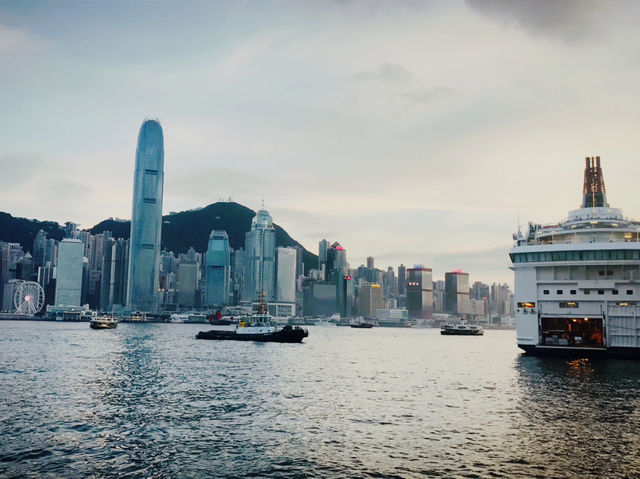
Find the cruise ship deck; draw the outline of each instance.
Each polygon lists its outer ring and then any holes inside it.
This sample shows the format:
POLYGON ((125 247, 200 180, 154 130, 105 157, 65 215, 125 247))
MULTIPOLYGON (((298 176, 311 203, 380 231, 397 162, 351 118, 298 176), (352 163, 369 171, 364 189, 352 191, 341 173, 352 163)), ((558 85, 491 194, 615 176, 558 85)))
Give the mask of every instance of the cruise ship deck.
POLYGON ((640 222, 624 218, 622 210, 608 206, 600 157, 586 158, 582 204, 580 208, 569 212, 567 219, 557 224, 541 225, 530 223, 526 235, 519 232, 514 235, 515 244, 510 253, 515 280, 516 319, 518 347, 531 354, 599 355, 606 356, 640 357, 640 222))

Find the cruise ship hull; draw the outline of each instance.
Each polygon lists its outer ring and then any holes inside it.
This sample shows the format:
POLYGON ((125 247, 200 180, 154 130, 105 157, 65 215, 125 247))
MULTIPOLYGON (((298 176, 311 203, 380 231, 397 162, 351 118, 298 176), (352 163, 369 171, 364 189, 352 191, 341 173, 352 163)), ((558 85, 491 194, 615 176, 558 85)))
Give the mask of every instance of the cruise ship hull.
POLYGON ((518 347, 524 351, 526 355, 539 356, 556 357, 579 358, 608 358, 631 359, 640 359, 640 348, 623 347, 601 348, 562 348, 519 344, 518 347))

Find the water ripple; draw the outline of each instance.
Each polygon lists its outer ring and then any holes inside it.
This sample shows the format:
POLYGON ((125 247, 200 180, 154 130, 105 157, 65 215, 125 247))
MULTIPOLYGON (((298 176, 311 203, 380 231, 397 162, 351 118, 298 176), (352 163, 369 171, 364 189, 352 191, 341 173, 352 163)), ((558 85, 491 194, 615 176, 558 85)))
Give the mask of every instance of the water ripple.
POLYGON ((634 362, 543 359, 519 356, 512 332, 490 331, 482 338, 444 338, 434 330, 370 330, 366 336, 349 328, 313 328, 304 345, 288 345, 194 341, 198 325, 121 325, 114 331, 91 331, 86 324, 0 322, 0 476, 12 477, 386 477, 640 477, 639 413, 640 365, 634 362))

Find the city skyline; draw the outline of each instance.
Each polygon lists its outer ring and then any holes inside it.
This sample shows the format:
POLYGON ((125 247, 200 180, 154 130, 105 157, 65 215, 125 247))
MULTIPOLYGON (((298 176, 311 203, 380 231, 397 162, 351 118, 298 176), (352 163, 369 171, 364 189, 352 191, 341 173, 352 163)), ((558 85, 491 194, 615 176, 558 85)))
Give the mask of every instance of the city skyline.
POLYGON ((167 154, 175 160, 168 166, 164 213, 200 207, 228 197, 257 211, 261 198, 279 223, 311 252, 323 237, 337 238, 349 251, 354 265, 373 255, 380 265, 425 264, 438 276, 460 267, 476 278, 513 283, 507 255, 518 220, 553 223, 579 204, 580 168, 583 157, 600 155, 606 168, 609 202, 631 217, 640 217, 640 206, 635 205, 633 179, 640 173, 634 136, 638 124, 635 88, 640 70, 634 51, 639 6, 631 2, 558 2, 544 10, 528 2, 468 2, 376 2, 317 5, 294 2, 268 3, 161 3, 112 5, 104 1, 75 5, 73 12, 61 3, 0 4, 0 104, 13 114, 1 120, 0 197, 4 210, 16 216, 78 222, 86 229, 108 217, 129 218, 132 181, 128 170, 136 138, 131 133, 145 116, 159 116, 167 132, 167 154), (179 40, 158 35, 169 28, 178 33, 179 40))

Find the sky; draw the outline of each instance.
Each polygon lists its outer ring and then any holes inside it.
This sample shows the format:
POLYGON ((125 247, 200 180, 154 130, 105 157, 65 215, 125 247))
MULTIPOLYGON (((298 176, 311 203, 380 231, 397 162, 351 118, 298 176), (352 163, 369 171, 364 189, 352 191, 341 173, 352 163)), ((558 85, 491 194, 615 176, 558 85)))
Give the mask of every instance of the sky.
POLYGON ((278 225, 316 254, 319 240, 340 241, 353 268, 373 255, 377 267, 421 264, 433 268, 434 280, 459 267, 470 274, 470 280, 512 282, 508 253, 519 222, 553 223, 580 205, 584 157, 601 155, 609 203, 634 218, 640 218, 637 196, 640 144, 640 3, 609 1, 332 1, 132 2, 99 0, 90 2, 0 2, 0 210, 22 217, 76 222, 86 229, 109 217, 130 218, 137 133, 144 118, 159 118, 165 137, 164 213, 200 207, 228 198, 256 210, 263 203, 278 225))

